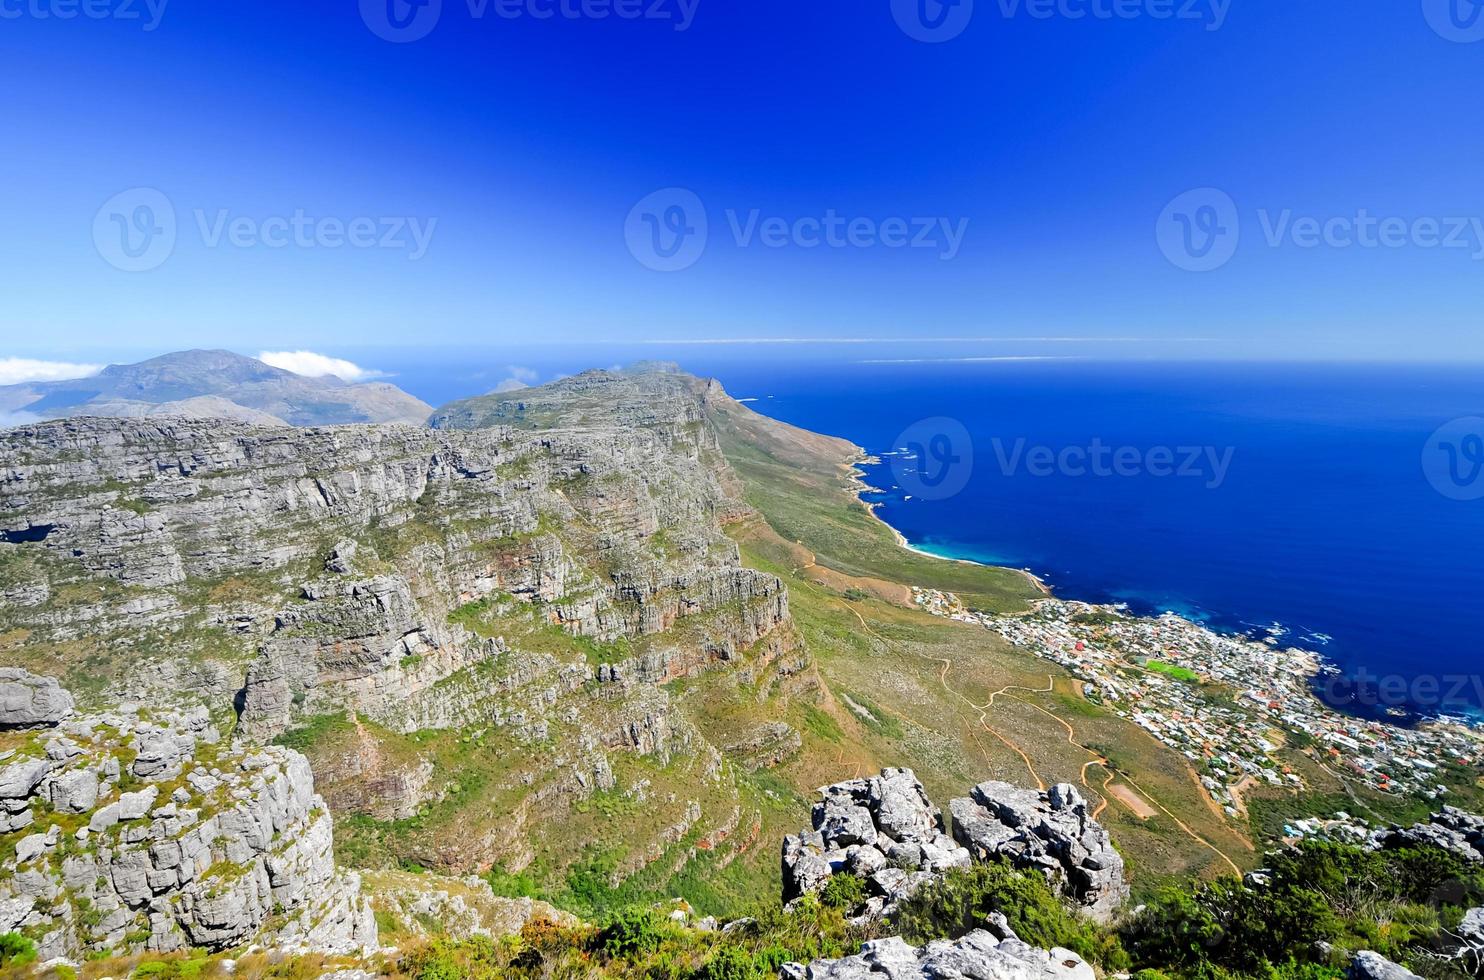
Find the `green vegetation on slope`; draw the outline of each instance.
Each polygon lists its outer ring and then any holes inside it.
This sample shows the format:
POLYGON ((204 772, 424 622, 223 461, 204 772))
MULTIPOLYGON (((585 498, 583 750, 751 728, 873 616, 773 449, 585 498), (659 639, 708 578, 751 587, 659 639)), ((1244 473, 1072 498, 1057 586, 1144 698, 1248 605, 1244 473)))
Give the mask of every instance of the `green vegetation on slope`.
POLYGON ((1170 887, 1145 911, 1109 928, 1079 917, 1051 893, 1043 877, 996 862, 951 872, 907 901, 892 921, 861 929, 846 924, 844 912, 865 891, 859 879, 838 875, 827 889, 785 912, 774 903, 756 910, 750 926, 726 933, 691 930, 668 920, 662 907, 630 907, 611 914, 603 926, 565 929, 537 922, 508 940, 435 941, 410 951, 398 963, 399 974, 418 980, 460 977, 540 978, 571 975, 688 980, 768 980, 783 963, 854 954, 862 940, 896 933, 915 944, 960 937, 1000 912, 1023 941, 1040 948, 1067 947, 1108 973, 1135 970, 1147 980, 1163 976, 1194 980, 1339 980, 1355 951, 1372 948, 1432 980, 1463 980, 1469 964, 1433 956, 1450 948, 1446 931, 1456 927, 1464 902, 1477 901, 1484 889, 1481 873, 1436 848, 1372 853, 1353 847, 1314 844, 1273 855, 1269 884, 1247 887, 1234 877, 1170 887))
POLYGON ((1026 601, 1042 593, 1023 573, 1010 569, 936 559, 900 547, 891 529, 878 519, 848 488, 849 470, 857 455, 845 442, 815 436, 756 415, 741 405, 721 403, 713 414, 724 454, 744 481, 746 498, 784 539, 801 545, 815 554, 820 563, 846 574, 956 592, 971 606, 994 611, 1017 611, 1026 608, 1026 601))

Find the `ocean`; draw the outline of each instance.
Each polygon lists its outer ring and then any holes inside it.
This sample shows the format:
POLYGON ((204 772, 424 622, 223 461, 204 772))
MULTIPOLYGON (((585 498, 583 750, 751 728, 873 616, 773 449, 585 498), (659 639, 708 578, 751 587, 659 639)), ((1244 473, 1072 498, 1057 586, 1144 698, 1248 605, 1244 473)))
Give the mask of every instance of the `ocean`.
POLYGON ((1044 360, 874 363, 840 360, 747 362, 716 357, 683 359, 688 369, 713 375, 764 415, 857 442, 882 461, 865 468, 879 515, 918 548, 942 556, 1030 569, 1064 598, 1123 604, 1141 615, 1171 611, 1211 626, 1318 652, 1348 680, 1316 679, 1316 689, 1338 708, 1404 723, 1439 713, 1484 718, 1484 473, 1484 372, 1477 368, 1044 360))

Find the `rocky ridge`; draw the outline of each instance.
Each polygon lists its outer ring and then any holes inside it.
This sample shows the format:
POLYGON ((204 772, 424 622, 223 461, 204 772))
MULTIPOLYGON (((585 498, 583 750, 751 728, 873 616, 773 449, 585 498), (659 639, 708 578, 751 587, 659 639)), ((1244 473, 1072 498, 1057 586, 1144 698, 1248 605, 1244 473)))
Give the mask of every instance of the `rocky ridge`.
MULTIPOLYGON (((522 423, 466 430, 376 426, 295 429, 177 418, 66 420, 0 431, 0 653, 34 670, 61 672, 85 704, 205 702, 219 723, 236 714, 235 736, 262 743, 308 728, 320 734, 296 743, 313 757, 320 788, 336 812, 396 821, 469 789, 471 779, 447 769, 465 759, 499 824, 405 843, 398 857, 463 874, 500 862, 516 871, 535 858, 544 828, 560 833, 556 818, 593 793, 623 793, 623 808, 659 807, 663 830, 615 873, 652 860, 685 837, 714 843, 757 824, 757 814, 740 814, 721 749, 708 744, 662 684, 710 671, 732 674, 763 700, 805 682, 785 590, 777 577, 745 568, 721 525, 748 512, 704 413, 707 385, 682 375, 599 373, 536 390, 554 427, 522 423), (482 749, 489 759, 424 747, 437 731, 482 749), (664 791, 648 788, 653 766, 675 768, 664 791)), ((783 724, 744 765, 780 761, 799 738, 783 724)))
POLYGON ((303 755, 279 747, 233 750, 224 747, 204 708, 184 712, 127 708, 79 716, 4 748, 0 760, 0 933, 16 930, 35 941, 43 957, 77 959, 93 953, 165 952, 191 947, 221 950, 251 942, 285 949, 350 952, 376 946, 377 927, 355 873, 336 870, 331 819, 303 755))
POLYGON ((433 408, 387 382, 351 383, 335 377, 305 377, 229 351, 197 350, 171 353, 134 364, 109 365, 96 374, 81 379, 0 386, 0 419, 7 414, 32 421, 68 417, 114 417, 137 418, 162 415, 197 418, 227 418, 272 425, 318 425, 395 422, 422 426, 433 408))

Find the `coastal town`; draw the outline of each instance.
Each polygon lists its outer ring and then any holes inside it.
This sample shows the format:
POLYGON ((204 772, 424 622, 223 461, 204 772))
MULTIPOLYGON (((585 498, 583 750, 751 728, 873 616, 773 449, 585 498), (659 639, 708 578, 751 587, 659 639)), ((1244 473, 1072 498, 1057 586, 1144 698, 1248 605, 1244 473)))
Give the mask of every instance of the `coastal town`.
MULTIPOLYGON (((1257 784, 1304 789, 1302 776, 1281 760, 1284 747, 1301 750, 1350 786, 1437 801, 1447 793, 1440 767, 1447 763, 1470 765, 1482 756, 1479 733, 1462 724, 1440 720, 1409 728, 1352 716, 1330 708, 1315 695, 1312 681, 1325 667, 1314 653, 1244 636, 1221 634, 1169 612, 1157 617, 1134 616, 1119 607, 1046 598, 1026 615, 997 615, 968 609, 953 593, 914 588, 914 602, 929 613, 986 627, 1022 649, 1062 666, 1082 682, 1083 696, 1116 712, 1190 760, 1210 796, 1232 816, 1246 815, 1241 793, 1257 784)), ((1304 828, 1292 827, 1293 836, 1306 836, 1304 828)))

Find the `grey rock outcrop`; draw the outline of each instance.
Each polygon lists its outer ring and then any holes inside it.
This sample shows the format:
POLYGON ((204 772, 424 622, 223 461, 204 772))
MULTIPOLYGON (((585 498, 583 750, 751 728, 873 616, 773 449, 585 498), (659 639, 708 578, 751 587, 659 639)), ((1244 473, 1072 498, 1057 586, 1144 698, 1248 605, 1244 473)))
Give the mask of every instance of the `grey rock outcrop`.
POLYGON ((0 772, 0 812, 27 815, 25 825, 15 829, 13 855, 0 866, 0 919, 34 940, 45 957, 205 948, 216 950, 251 942, 291 949, 344 952, 376 944, 376 926, 356 875, 335 869, 330 815, 315 792, 308 762, 300 754, 277 747, 246 751, 222 750, 204 711, 154 710, 146 718, 133 709, 77 717, 61 725, 60 735, 42 744, 39 735, 16 751, 0 772))
POLYGON ((1356 954, 1347 972, 1348 980, 1422 980, 1416 974, 1372 951, 1362 951, 1356 954))
POLYGON ((1388 848, 1423 846, 1434 846, 1448 851, 1473 863, 1484 863, 1484 817, 1449 806, 1431 815, 1428 821, 1405 828, 1396 826, 1376 831, 1369 840, 1373 848, 1388 848))
POLYGON ((1048 950, 1033 947, 1013 937, 999 939, 986 930, 976 930, 959 939, 933 941, 922 947, 913 947, 897 936, 865 943, 858 955, 812 962, 806 966, 796 963, 785 964, 780 975, 787 980, 974 980, 1095 980, 1094 970, 1078 955, 1061 947, 1048 950))
POLYGON ((39 676, 17 667, 0 667, 0 729, 52 726, 60 723, 72 714, 74 707, 73 698, 54 678, 39 676))
POLYGON ((975 786, 969 798, 954 799, 950 804, 955 839, 968 848, 976 860, 1003 858, 1023 869, 1033 868, 1044 872, 1052 885, 1095 920, 1108 921, 1128 896, 1123 862, 1105 829, 1091 819, 1086 801, 1072 784, 1058 784, 1045 793, 993 780, 975 786))
POLYGON ((863 877, 871 894, 864 907, 855 911, 859 917, 882 917, 894 911, 898 903, 945 869, 969 867, 971 854, 945 834, 941 812, 929 799, 911 769, 886 769, 876 776, 824 786, 810 816, 813 830, 785 837, 782 847, 783 897, 786 902, 823 888, 831 876, 842 871, 863 877))
POLYGON ((1477 949, 1484 950, 1484 907, 1476 907, 1469 910, 1465 915, 1459 927, 1458 933, 1469 946, 1477 949))

